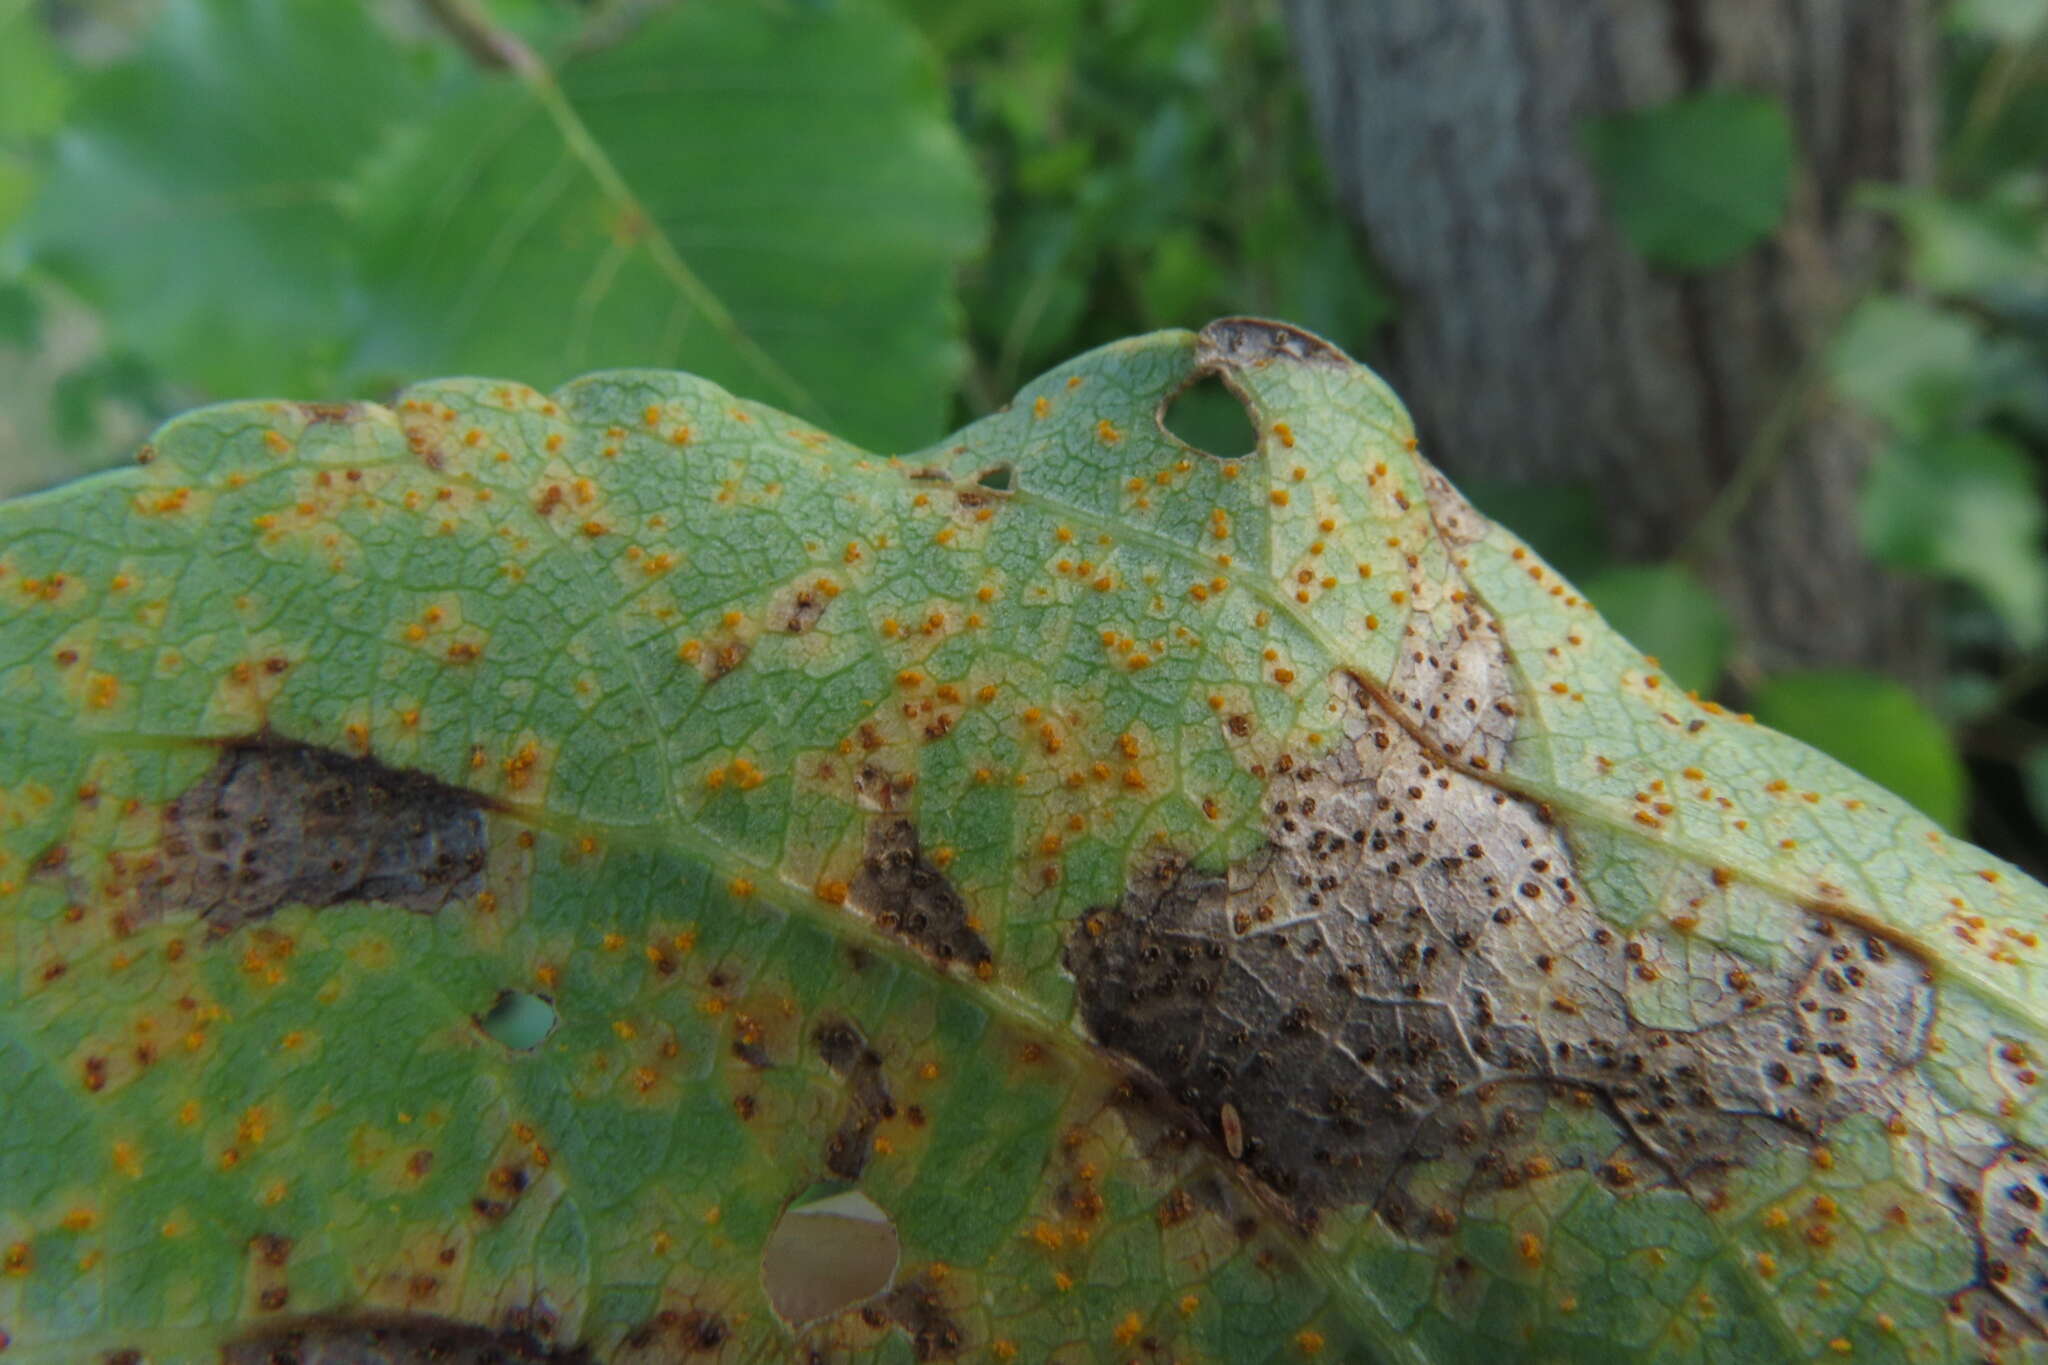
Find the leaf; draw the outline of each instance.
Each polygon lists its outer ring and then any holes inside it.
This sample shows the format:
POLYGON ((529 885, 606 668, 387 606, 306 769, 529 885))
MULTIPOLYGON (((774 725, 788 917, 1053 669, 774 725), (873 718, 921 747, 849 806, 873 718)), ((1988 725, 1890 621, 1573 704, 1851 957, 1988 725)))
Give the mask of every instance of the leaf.
POLYGON ((1858 197, 1897 216, 1911 249, 1910 270, 1916 282, 1937 293, 1978 302, 2021 323, 2048 317, 2048 225, 2044 225, 2043 185, 2034 177, 2015 177, 1995 193, 1972 201, 1899 186, 1873 187, 1858 197))
POLYGON ((58 125, 68 94, 69 80, 60 55, 40 25, 30 0, 0 0, 0 230, 12 225, 33 194, 37 178, 37 158, 41 144, 58 125))
POLYGON ((1734 90, 1719 90, 1588 121, 1581 130, 1582 148, 1609 208, 1631 244, 1652 263, 1681 270, 1702 271, 1724 266, 1775 232, 1785 212, 1795 156, 1792 129, 1783 107, 1773 98, 1734 90))
POLYGON ((1531 484, 1467 479, 1462 490, 1481 512, 1506 526, 1555 567, 1574 580, 1587 580, 1612 563, 1605 522, 1594 488, 1584 482, 1531 484))
POLYGON ((1830 347, 1826 362, 1839 393, 1909 438, 1980 425, 1987 415, 2008 408, 2032 415, 2041 409, 2039 366, 2021 343, 1990 337, 1979 322, 1957 311, 1900 295, 1873 295, 1855 308, 1830 347))
POLYGON ((1815 746, 1899 795, 1947 829, 1961 828, 1967 786, 1963 766, 1947 728, 1904 686, 1881 676, 1856 670, 1812 670, 1771 676, 1757 691, 1751 703, 1759 721, 1815 746))
POLYGON ((344 185, 364 159, 425 103, 425 81, 353 5, 306 7, 289 18, 254 0, 173 0, 151 29, 141 55, 84 80, 56 145, 46 182, 21 231, 29 251, 117 322, 122 339, 183 380, 220 392, 243 390, 317 395, 341 383, 347 349, 364 307, 349 262, 352 226, 344 185))
POLYGON ((442 71, 379 29, 363 6, 322 6, 286 21, 251 0, 172 0, 142 56, 88 83, 28 232, 35 250, 117 318, 131 342, 175 377, 222 391, 251 388, 310 397, 325 391, 381 392, 422 372, 518 369, 550 383, 600 364, 680 363, 778 396, 867 440, 914 443, 939 433, 961 365, 952 272, 980 242, 981 212, 973 169, 946 119, 931 58, 904 24, 869 2, 663 7, 628 37, 530 77, 442 71))
POLYGON ((1621 633, 1655 658, 1678 687, 1709 693, 1719 681, 1733 643, 1733 629, 1719 600, 1688 571, 1675 565, 1613 567, 1597 573, 1586 580, 1586 594, 1621 633))
POLYGON ((1952 1359, 2037 1350, 2031 1288, 2048 1268, 2025 1195, 2039 1176, 2043 889, 1816 751, 1679 692, 1518 539, 1479 517, 1416 453, 1409 419, 1377 378, 1297 329, 1234 319, 1110 345, 1028 384, 1009 407, 923 452, 885 459, 691 376, 643 369, 590 376, 554 393, 472 378, 415 386, 389 407, 248 402, 202 410, 159 431, 143 465, 0 508, 0 1292, 10 1354, 40 1365, 142 1353, 152 1365, 311 1359, 679 1359, 1702 1360, 1952 1359), (1260 446, 1228 462, 1179 443, 1156 424, 1174 394, 1213 375, 1244 399, 1260 446))
POLYGON ((2048 4, 2041 0, 1956 0, 1946 9, 1945 22, 1955 30, 2000 42, 2023 43, 2036 38, 2048 24, 2048 4))
POLYGON ((1981 591, 2021 645, 2032 645, 2048 634, 2048 562, 2043 559, 2041 541, 2046 516, 2029 457, 2011 443, 1982 431, 1886 447, 1874 464, 1862 496, 1863 535, 1874 556, 1896 567, 1958 579, 1981 591))

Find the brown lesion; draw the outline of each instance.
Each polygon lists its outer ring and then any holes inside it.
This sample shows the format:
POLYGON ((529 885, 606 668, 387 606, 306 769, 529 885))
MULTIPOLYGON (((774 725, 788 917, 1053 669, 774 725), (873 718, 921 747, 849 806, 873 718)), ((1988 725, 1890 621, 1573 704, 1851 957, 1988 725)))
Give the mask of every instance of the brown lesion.
POLYGON ((1207 324, 1198 335, 1196 367, 1204 373, 1257 368, 1277 360, 1328 368, 1351 368, 1354 362, 1337 346, 1299 327, 1275 321, 1241 316, 1217 319, 1207 324))
POLYGON ((1950 1296, 1947 1307, 1951 1316, 1963 1322, 1989 1351, 2048 1336, 2048 1161, 2030 1147, 2011 1143, 1994 1152, 1978 1172, 1959 1172, 1950 1183, 1950 1197, 1958 1212, 1974 1230, 1978 1248, 1977 1276, 1973 1285, 1950 1296))
POLYGON ((835 1017, 819 1023, 811 1037, 818 1054, 845 1086, 846 1096, 840 1120, 824 1141, 825 1170, 841 1180, 858 1181, 872 1153, 875 1133, 882 1122, 895 1116, 897 1108, 882 1072, 882 1058, 852 1021, 835 1017))
POLYGON ((912 945, 942 966, 958 962, 980 971, 993 963, 990 948, 973 922, 967 903, 948 877, 924 855, 916 827, 907 819, 891 814, 879 814, 869 825, 860 869, 847 891, 846 903, 887 933, 912 945))
POLYGON ((618 1356, 610 1365, 657 1365, 680 1360, 717 1355, 732 1336, 732 1329, 724 1317, 716 1312, 693 1307, 664 1309, 648 1320, 630 1329, 621 1340, 618 1356))
POLYGON ((482 891, 488 851, 484 823, 487 799, 419 772, 264 733, 222 743, 215 763, 164 808, 156 852, 134 868, 137 918, 145 921, 176 914, 196 914, 214 935, 226 934, 297 903, 319 908, 357 902, 381 903, 430 914, 482 891))
POLYGON ((221 1348, 220 1365, 359 1365, 373 1361, 380 1365, 597 1365, 596 1356, 581 1346, 554 1346, 526 1327, 493 1327, 429 1314, 373 1313, 324 1313, 264 1325, 227 1343, 221 1348))
POLYGON ((878 1312, 909 1336, 914 1357, 919 1362, 957 1359, 967 1347, 967 1337, 948 1306, 940 1283, 928 1275, 921 1275, 898 1286, 882 1297, 877 1306, 878 1312))
POLYGON ((1303 1225, 1341 1207, 1375 1207, 1397 1228, 1419 1236, 1452 1231, 1458 1213, 1411 1186, 1423 1166, 1498 1189, 1567 1165, 1594 1171, 1614 1190, 1673 1183, 1707 1199, 1719 1174, 1752 1158, 1760 1143, 1812 1145, 1851 1114, 1888 1114, 1926 1045, 1934 993, 1924 962, 1896 946, 1829 919, 1785 909, 1787 946, 1775 968, 1694 942, 1693 961, 1726 997, 1696 1029, 1653 1027, 1638 1017, 1631 987, 1648 965, 1641 944, 1600 917, 1577 879, 1571 847, 1538 806, 1498 790, 1423 743, 1376 693, 1346 681, 1347 743, 1278 767, 1265 793, 1269 843, 1260 854, 1215 874, 1168 853, 1139 870, 1119 903, 1094 909, 1071 935, 1066 955, 1085 1025, 1098 1041, 1129 1058, 1227 1161, 1229 1154, 1303 1225), (1540 1119, 1553 1104, 1604 1115, 1608 1123, 1570 1125, 1609 1136, 1573 1151, 1535 1145, 1540 1119))

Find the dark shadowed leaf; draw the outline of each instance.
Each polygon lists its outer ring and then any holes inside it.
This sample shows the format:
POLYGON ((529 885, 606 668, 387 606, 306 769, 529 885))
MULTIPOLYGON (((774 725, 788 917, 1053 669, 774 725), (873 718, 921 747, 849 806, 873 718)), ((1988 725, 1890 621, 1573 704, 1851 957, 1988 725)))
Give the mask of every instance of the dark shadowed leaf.
POLYGON ((1688 571, 1676 565, 1611 567, 1582 581, 1585 593, 1620 632, 1658 662, 1681 688, 1710 693, 1719 679, 1733 641, 1733 630, 1718 599, 1688 571))
POLYGON ((1609 208, 1631 244, 1654 264, 1702 271, 1724 265, 1774 232, 1785 211, 1795 154, 1790 122, 1776 99, 1725 89, 1590 121, 1582 129, 1582 145, 1609 208))

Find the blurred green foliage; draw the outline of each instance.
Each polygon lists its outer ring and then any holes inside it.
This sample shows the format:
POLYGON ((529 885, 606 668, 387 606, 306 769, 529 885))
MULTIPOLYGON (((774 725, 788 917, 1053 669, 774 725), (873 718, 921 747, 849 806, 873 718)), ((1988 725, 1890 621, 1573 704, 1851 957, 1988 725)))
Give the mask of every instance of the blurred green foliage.
MULTIPOLYGON (((49 482, 120 457, 155 419, 210 397, 380 395, 425 374, 492 371, 544 384, 604 364, 689 367, 883 447, 907 448, 992 407, 1043 366, 1111 338, 1236 312, 1288 317, 1370 360, 1395 302, 1333 198, 1277 7, 1257 0, 777 0, 395 0, 280 7, 255 0, 0 0, 0 493, 49 482)), ((1683 562, 1619 565, 1608 552, 1590 489, 1472 487, 1474 501, 1527 536, 1675 677, 1819 744, 2039 873, 2048 866, 2048 572, 2041 491, 2048 405, 2048 0, 1951 0, 1942 13, 1943 171, 1933 188, 1869 185, 1863 200, 1898 224, 1896 264, 1851 311, 1815 375, 1887 434, 1861 503, 1865 541, 1879 560, 1941 585, 1948 674, 1932 698, 1856 673, 1755 676, 1722 608, 1683 562)), ((1656 267, 1711 273, 1773 233, 1801 169, 1782 109, 1748 92, 1725 90, 1589 123, 1581 144, 1623 236, 1656 267)), ((1196 444, 1236 452, 1252 439, 1237 405, 1219 391, 1191 393, 1170 418, 1196 444)))
POLYGON ((1701 272, 1726 264, 1769 236, 1785 213, 1795 159, 1793 133, 1784 108, 1773 99, 1737 90, 1717 90, 1650 108, 1624 112, 1593 120, 1582 129, 1582 147, 1612 213, 1634 246, 1652 263, 1701 272))

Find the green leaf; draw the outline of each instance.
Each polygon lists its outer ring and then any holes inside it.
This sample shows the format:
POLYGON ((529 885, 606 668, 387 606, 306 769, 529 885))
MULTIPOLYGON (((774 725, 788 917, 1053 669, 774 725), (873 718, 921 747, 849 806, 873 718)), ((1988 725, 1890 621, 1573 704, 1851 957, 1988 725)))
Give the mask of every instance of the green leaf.
POLYGON ((2004 314, 2024 319, 2048 317, 2048 206, 2041 181, 2032 177, 2015 177, 1997 193, 1973 201, 1927 191, 1895 186, 1874 187, 1860 197, 1898 217, 1911 249, 1910 270, 1916 282, 1940 294, 1977 301, 2004 314))
POLYGON ((175 378, 219 390, 382 392, 422 372, 516 370, 553 383, 598 364, 682 364, 764 392, 871 441, 909 445, 939 433, 961 365, 952 272, 980 242, 981 212, 973 169, 946 120, 932 60, 908 27, 871 3, 666 6, 624 39, 520 79, 430 63, 379 29, 363 7, 335 5, 290 15, 247 0, 171 0, 143 55, 90 82, 28 231, 39 255, 108 310, 128 341, 175 378))
POLYGON ((68 98, 70 81, 63 57, 39 20, 33 0, 0 0, 0 144, 46 135, 58 127, 68 98))
POLYGON ((1956 30, 2000 42, 2023 43, 2038 37, 2048 25, 2048 0, 1953 0, 1945 15, 1948 26, 1956 30))
POLYGON ((1816 670, 1772 675, 1757 689, 1751 703, 1758 720, 1830 754, 1908 801, 1932 819, 1951 831, 1962 827, 1967 789, 1964 768, 1946 726, 1926 709, 1909 689, 1890 679, 1857 670, 1816 670))
POLYGON ((1724 89, 1676 100, 1659 106, 1589 120, 1581 131, 1582 147, 1609 208, 1631 244, 1651 262, 1681 270, 1706 271, 1725 265, 1775 232, 1785 213, 1795 156, 1792 128, 1783 107, 1773 98, 1724 89))
POLYGON ((338 385, 342 359, 362 306, 349 263, 352 226, 342 191, 345 178, 425 97, 423 83, 355 6, 319 6, 289 17, 254 0, 174 1, 150 31, 142 55, 85 81, 72 119, 57 140, 47 185, 21 231, 34 255, 115 320, 120 337, 182 379, 212 389, 314 394, 338 385))
POLYGON ((1482 518, 1416 454, 1412 424, 1383 383, 1310 334, 1230 319, 1106 346, 1027 384, 1007 408, 910 457, 883 458, 686 374, 615 370, 544 393, 505 380, 438 380, 382 406, 240 403, 198 411, 157 432, 146 463, 0 508, 0 1331, 34 1365, 140 1355, 153 1365, 329 1360, 746 1360, 1635 1361, 1951 1360, 2039 1351, 2031 1297, 2047 1253, 2015 1212, 2040 1172, 2048 892, 1816 750, 1683 694, 1517 538, 1482 518), (1174 394, 1212 377, 1243 399, 1259 446, 1227 462, 1185 446, 1156 423, 1174 394))
POLYGON ((11 227, 33 196, 39 179, 39 158, 44 140, 59 124, 69 92, 69 77, 60 54, 43 28, 30 0, 0 0, 0 229, 11 227))
POLYGON ((1899 568, 1957 579, 1981 591, 2021 645, 2033 645, 2048 635, 2048 562, 2043 556, 2044 509, 2030 459, 2023 450, 1989 433, 1974 432, 1890 446, 1879 455, 1860 499, 1864 539, 1874 556, 1899 568))
POLYGON ((1468 479, 1462 489, 1480 511, 1511 529, 1566 576, 1584 583, 1612 564, 1605 519, 1593 487, 1583 483, 1527 484, 1468 479))
POLYGON ((1826 357, 1835 386, 1841 394, 1910 439, 1974 425, 2004 406, 2028 407, 2024 389, 2039 382, 2039 364, 2019 343, 1991 338, 1980 323, 1961 312, 1905 296, 1877 294, 1865 300, 1849 315, 1826 357))
POLYGON ((1670 565, 1610 567, 1585 579, 1585 593, 1621 633, 1659 663, 1677 686, 1703 693, 1711 692, 1720 678, 1733 643, 1733 629, 1719 600, 1686 569, 1670 565))

